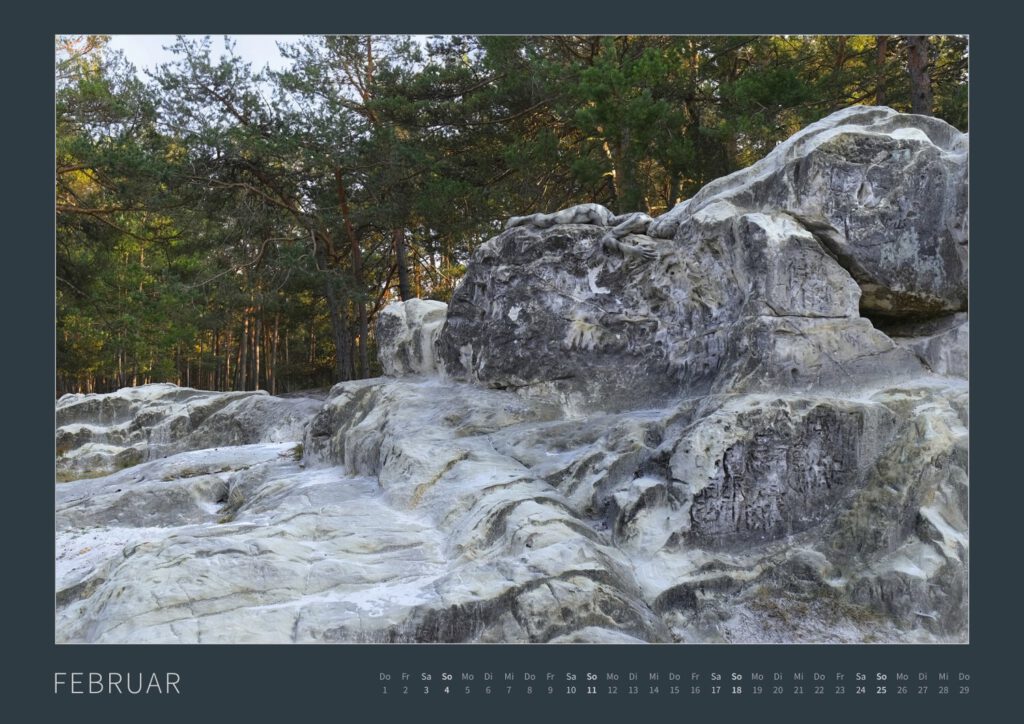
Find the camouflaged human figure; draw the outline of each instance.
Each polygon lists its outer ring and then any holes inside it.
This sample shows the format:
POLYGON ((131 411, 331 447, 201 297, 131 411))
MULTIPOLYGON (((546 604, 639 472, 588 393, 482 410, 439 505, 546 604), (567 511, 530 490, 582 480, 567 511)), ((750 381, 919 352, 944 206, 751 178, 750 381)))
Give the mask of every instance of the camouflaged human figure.
POLYGON ((642 212, 635 212, 619 215, 615 215, 604 206, 594 203, 579 204, 550 214, 540 213, 523 216, 511 217, 506 225, 506 229, 521 226, 532 226, 536 228, 548 228, 555 225, 566 224, 590 224, 610 228, 601 239, 602 245, 606 251, 617 250, 624 255, 638 257, 644 260, 656 259, 655 240, 645 233, 653 220, 650 216, 642 212), (631 237, 632 244, 622 241, 627 237, 631 237))

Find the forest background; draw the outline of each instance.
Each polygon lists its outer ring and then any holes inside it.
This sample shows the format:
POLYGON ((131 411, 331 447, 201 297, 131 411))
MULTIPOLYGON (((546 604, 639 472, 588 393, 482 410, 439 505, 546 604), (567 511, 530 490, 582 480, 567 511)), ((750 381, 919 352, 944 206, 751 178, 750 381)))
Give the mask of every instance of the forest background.
POLYGON ((56 393, 108 391, 159 380, 212 390, 264 389, 277 395, 379 374, 373 333, 376 314, 391 301, 416 297, 447 301, 475 248, 501 230, 507 217, 594 201, 620 212, 663 213, 710 181, 749 165, 801 127, 851 104, 877 104, 940 117, 963 131, 968 131, 968 41, 962 36, 309 36, 279 46, 284 62, 278 70, 255 68, 232 50, 215 54, 208 38, 179 37, 169 49, 173 59, 142 76, 102 35, 55 38, 56 393))

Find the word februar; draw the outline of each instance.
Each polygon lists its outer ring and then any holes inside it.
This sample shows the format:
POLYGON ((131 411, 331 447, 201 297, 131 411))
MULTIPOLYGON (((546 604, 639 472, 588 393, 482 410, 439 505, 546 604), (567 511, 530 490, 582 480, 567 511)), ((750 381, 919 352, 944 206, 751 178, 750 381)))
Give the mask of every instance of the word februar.
POLYGON ((179 687, 181 679, 177 672, 152 673, 148 674, 141 672, 54 672, 54 694, 62 693, 79 694, 129 694, 133 695, 172 694, 181 694, 179 687))

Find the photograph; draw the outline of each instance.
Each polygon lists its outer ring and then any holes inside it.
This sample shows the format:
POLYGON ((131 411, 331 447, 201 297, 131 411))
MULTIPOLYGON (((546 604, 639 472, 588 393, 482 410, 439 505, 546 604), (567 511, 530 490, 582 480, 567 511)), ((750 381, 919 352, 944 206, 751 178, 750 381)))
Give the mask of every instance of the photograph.
MULTIPOLYGON (((81 35, 55 35, 55 295, 54 643, 62 645, 487 644, 478 653, 524 643, 558 651, 598 644, 654 644, 680 651, 704 645, 969 645, 969 44, 967 35, 81 35)), ((389 695, 390 672, 367 674, 389 695)), ((603 671, 594 693, 614 696, 603 671)), ((162 672, 161 694, 177 682, 162 672)))

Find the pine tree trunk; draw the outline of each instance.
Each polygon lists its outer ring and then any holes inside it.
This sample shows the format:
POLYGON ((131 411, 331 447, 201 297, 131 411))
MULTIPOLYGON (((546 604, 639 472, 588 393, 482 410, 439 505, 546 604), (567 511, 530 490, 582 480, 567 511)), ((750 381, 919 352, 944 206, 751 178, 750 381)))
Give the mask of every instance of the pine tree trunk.
POLYGON ((884 105, 887 103, 886 90, 886 59, 888 51, 888 45, 889 37, 884 35, 876 36, 876 48, 875 71, 876 75, 875 98, 876 105, 884 105))
POLYGON ((366 305, 362 298, 364 291, 362 275, 362 265, 361 250, 351 222, 344 183, 341 168, 336 168, 334 172, 340 208, 342 212, 346 232, 350 242, 353 275, 358 295, 356 300, 357 314, 359 325, 359 350, 361 373, 361 377, 365 378, 369 376, 368 353, 367 347, 368 333, 368 323, 366 305))
POLYGON ((917 114, 932 115, 932 91, 928 68, 929 42, 927 36, 906 36, 908 47, 908 65, 911 88, 911 112, 917 114))
POLYGON ((402 301, 406 301, 412 297, 410 285, 409 273, 405 239, 405 230, 401 228, 396 228, 392 231, 399 281, 399 294, 402 301))
POLYGON ((268 367, 268 374, 270 390, 271 394, 277 395, 277 375, 278 361, 280 342, 280 314, 278 311, 275 316, 271 342, 271 352, 270 363, 268 367))
POLYGON ((247 390, 248 348, 249 326, 249 319, 248 310, 243 311, 243 327, 240 339, 240 346, 238 366, 239 379, 238 384, 238 390, 243 391, 247 390))
POLYGON ((261 389, 261 344, 262 332, 261 315, 255 312, 252 327, 253 367, 253 374, 252 376, 254 389, 261 389))
POLYGON ((666 211, 672 210, 676 204, 680 194, 680 175, 677 173, 672 173, 669 181, 666 202, 666 211))
MULTIPOLYGON (((333 280, 328 276, 325 286, 332 335, 335 347, 335 369, 338 381, 346 381, 353 378, 352 369, 352 359, 349 353, 351 334, 347 321, 346 316, 335 291, 333 280)), ((310 361, 314 362, 312 356, 310 361)))
POLYGON ((226 333, 225 342, 223 348, 225 361, 223 373, 223 384, 222 388, 225 392, 231 390, 233 385, 232 366, 231 364, 233 356, 231 350, 231 340, 230 333, 226 333))
POLYGON ((614 207, 617 213, 626 213, 639 210, 647 211, 646 206, 643 202, 642 193, 636 182, 636 171, 629 157, 630 135, 628 129, 623 132, 623 136, 614 143, 605 142, 605 151, 612 165, 612 175, 615 198, 614 207))

